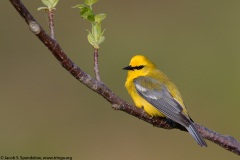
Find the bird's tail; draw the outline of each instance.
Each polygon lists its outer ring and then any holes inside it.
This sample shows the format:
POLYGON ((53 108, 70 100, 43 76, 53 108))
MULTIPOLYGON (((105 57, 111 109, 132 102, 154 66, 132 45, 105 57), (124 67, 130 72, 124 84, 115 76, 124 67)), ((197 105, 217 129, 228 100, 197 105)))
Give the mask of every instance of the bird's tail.
POLYGON ((207 147, 207 145, 205 141, 204 140, 195 127, 194 123, 192 122, 189 123, 191 124, 187 127, 186 128, 188 131, 199 145, 203 147, 207 147))

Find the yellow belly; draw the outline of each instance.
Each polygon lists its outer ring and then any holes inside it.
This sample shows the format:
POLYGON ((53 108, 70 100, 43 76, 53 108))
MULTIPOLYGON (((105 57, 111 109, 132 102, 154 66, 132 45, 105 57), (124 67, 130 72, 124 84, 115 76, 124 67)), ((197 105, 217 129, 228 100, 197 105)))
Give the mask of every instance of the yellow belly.
POLYGON ((144 99, 138 94, 134 86, 130 86, 132 87, 128 88, 128 91, 132 98, 136 106, 136 107, 141 108, 145 109, 144 110, 148 115, 154 117, 152 116, 167 117, 163 114, 157 109, 144 99))
POLYGON ((146 113, 150 116, 154 116, 165 117, 167 117, 163 114, 157 109, 145 100, 143 98, 139 97, 138 98, 134 98, 134 102, 137 107, 139 108, 143 108, 146 113))

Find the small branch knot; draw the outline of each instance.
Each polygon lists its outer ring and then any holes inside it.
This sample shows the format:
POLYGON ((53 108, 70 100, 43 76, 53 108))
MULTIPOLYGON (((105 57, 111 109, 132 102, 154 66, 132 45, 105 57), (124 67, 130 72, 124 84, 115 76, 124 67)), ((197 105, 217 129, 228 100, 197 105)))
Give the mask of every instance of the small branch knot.
POLYGON ((116 110, 120 110, 121 106, 118 104, 112 104, 113 109, 116 110))
POLYGON ((29 27, 32 32, 36 35, 37 35, 41 32, 41 28, 40 27, 36 21, 30 21, 29 23, 29 27))

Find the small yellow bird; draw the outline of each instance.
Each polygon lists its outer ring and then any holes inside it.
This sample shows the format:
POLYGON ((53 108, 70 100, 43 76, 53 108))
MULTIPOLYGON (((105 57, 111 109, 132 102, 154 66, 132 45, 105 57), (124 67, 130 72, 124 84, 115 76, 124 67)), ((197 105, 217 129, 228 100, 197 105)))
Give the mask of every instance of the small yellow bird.
POLYGON ((156 65, 152 63, 149 59, 141 55, 135 55, 131 60, 129 66, 122 69, 128 70, 128 73, 125 85, 136 106, 144 109, 147 114, 151 116, 166 117, 180 124, 185 127, 195 140, 200 146, 207 146, 206 142, 203 139, 195 127, 192 120, 189 116, 185 107, 180 93, 175 85, 171 81, 164 73, 157 69, 156 65))

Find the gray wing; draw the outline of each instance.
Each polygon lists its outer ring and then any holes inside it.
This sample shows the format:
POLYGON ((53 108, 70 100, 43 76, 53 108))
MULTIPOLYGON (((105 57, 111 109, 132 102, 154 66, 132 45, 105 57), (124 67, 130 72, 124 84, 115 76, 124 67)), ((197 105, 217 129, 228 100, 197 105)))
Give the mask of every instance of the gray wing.
POLYGON ((184 126, 184 127, 188 127, 191 121, 191 120, 182 113, 183 108, 182 107, 172 96, 164 84, 159 82, 156 80, 150 77, 141 76, 133 80, 137 91, 140 95, 142 97, 151 104, 155 107, 168 118, 184 126))
POLYGON ((167 117, 172 120, 180 124, 185 127, 192 136, 200 146, 207 146, 206 142, 204 140, 198 132, 194 125, 194 124, 187 116, 182 113, 183 108, 182 107, 173 97, 168 90, 165 85, 150 77, 139 77, 133 80, 137 91, 141 97, 142 97, 151 104, 155 107, 167 117))

